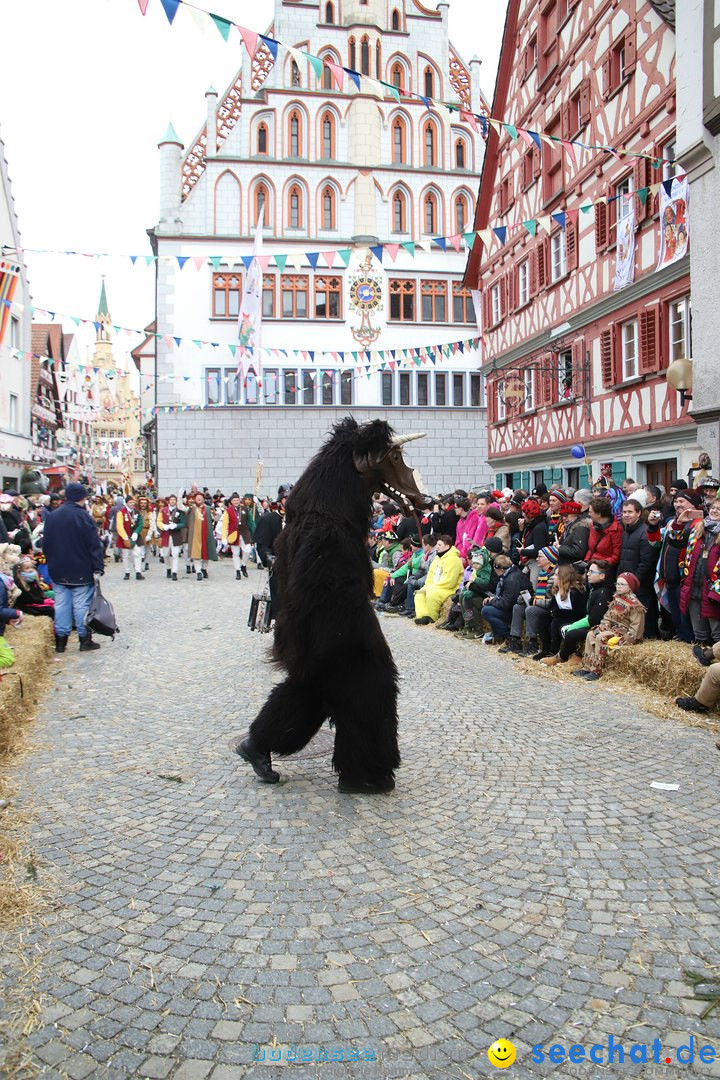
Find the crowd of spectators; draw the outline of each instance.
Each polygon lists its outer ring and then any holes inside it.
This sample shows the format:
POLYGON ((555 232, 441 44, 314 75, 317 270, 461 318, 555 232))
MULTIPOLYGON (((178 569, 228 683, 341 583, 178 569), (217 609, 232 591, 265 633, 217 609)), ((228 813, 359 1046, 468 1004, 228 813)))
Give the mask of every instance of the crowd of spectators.
POLYGON ((609 651, 647 639, 674 639, 692 645, 695 658, 709 670, 697 695, 675 699, 687 711, 707 712, 720 698, 720 632, 720 482, 707 475, 692 488, 680 477, 668 489, 627 480, 621 486, 604 477, 591 488, 575 490, 542 484, 531 490, 461 491, 439 497, 430 513, 405 515, 396 504, 376 496, 369 540, 378 613, 412 618, 417 625, 437 624, 444 631, 482 640, 502 652, 524 655, 548 666, 563 664, 588 682, 602 677, 609 651))

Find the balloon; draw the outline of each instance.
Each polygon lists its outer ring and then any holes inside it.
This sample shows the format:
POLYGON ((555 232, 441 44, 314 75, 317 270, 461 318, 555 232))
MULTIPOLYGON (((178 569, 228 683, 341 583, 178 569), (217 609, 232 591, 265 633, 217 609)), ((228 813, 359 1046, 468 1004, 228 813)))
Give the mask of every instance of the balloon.
POLYGON ((576 445, 571 448, 571 454, 574 458, 578 459, 582 459, 585 457, 585 453, 584 446, 576 445))

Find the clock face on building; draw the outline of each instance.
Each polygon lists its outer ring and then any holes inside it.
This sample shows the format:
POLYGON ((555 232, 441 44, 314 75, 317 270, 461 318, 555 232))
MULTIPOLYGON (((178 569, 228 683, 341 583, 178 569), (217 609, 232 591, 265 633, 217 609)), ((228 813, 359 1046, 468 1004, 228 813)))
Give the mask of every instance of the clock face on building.
POLYGON ((352 284, 350 289, 351 299, 359 309, 369 311, 376 309, 380 303, 380 289, 378 284, 375 280, 368 278, 360 278, 352 284))

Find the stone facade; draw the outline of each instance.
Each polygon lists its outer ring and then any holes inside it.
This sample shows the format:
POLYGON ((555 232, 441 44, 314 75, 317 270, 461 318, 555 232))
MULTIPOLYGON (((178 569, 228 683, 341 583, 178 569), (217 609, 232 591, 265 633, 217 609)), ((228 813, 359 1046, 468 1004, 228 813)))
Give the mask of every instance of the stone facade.
MULTIPOLYGON (((341 93, 326 66, 320 81, 302 55, 281 49, 275 64, 243 49, 242 69, 223 96, 211 88, 206 95, 205 124, 184 155, 182 141, 171 124, 160 144, 160 215, 151 235, 157 255, 157 404, 261 409, 273 405, 365 411, 414 406, 459 413, 447 422, 468 425, 461 440, 479 447, 485 431, 484 389, 477 350, 457 351, 436 364, 403 358, 383 372, 337 356, 366 349, 399 350, 466 340, 478 334, 470 293, 458 293, 466 257, 450 243, 444 253, 431 237, 457 235, 470 226, 474 206, 473 185, 484 156, 484 135, 445 110, 428 109, 419 98, 374 97, 364 82, 358 91, 348 75, 341 93), (266 289, 258 379, 235 378, 237 363, 229 347, 237 343, 239 306, 246 270, 241 259, 252 252, 261 188, 264 200, 263 256, 287 255, 289 262, 265 266, 266 289), (370 319, 374 340, 359 339, 360 315, 351 305, 351 278, 365 264, 379 302, 370 319), (301 280, 306 286, 303 308, 288 309, 288 288, 301 280), (337 255, 330 267, 306 254, 350 249, 348 266, 337 255), (397 244, 396 258, 369 259, 370 244, 397 244), (233 279, 233 293, 218 301, 218 278, 233 279), (414 302, 407 308, 397 300, 400 287, 411 289, 414 302), (331 278, 334 309, 318 297, 331 278), (440 290, 441 302, 426 297, 427 288, 440 290), (195 269, 192 259, 216 259, 195 269), (402 244, 417 244, 413 256, 402 244)), ((287 45, 437 100, 461 100, 465 108, 488 112, 480 90, 478 59, 465 66, 448 38, 448 4, 432 12, 415 0, 303 3, 277 0, 270 34, 287 45)), ((194 467, 192 456, 177 464, 173 414, 157 425, 157 474, 162 490, 178 469, 186 479, 194 467)), ((310 419, 303 461, 316 450, 318 430, 327 430, 328 421, 310 419)), ((270 410, 265 421, 282 430, 281 414, 270 410)), ((194 424, 215 423, 201 415, 194 424)))
MULTIPOLYGON (((266 408, 245 409, 227 408, 204 412, 187 412, 158 416, 158 433, 162 462, 162 492, 186 489, 194 482, 213 491, 219 486, 227 496, 235 489, 241 494, 256 489, 256 466, 259 452, 264 467, 258 493, 274 495, 280 484, 297 481, 309 458, 318 450, 333 424, 346 415, 347 409, 326 407, 266 408)), ((488 485, 491 475, 484 456, 487 439, 484 419, 479 419, 478 410, 394 409, 384 413, 399 434, 425 430, 427 438, 413 442, 405 457, 420 472, 428 492, 442 493, 460 486, 466 489, 488 485)), ((351 411, 359 423, 378 418, 378 411, 356 408, 351 411)))

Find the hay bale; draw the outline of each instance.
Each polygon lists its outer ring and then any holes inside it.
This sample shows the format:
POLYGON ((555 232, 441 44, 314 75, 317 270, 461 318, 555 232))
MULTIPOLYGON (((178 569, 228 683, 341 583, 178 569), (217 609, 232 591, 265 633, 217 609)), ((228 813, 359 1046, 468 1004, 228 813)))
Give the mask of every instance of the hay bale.
POLYGON ((439 615, 433 627, 437 628, 448 620, 453 601, 453 597, 451 596, 445 599, 442 604, 439 615))
POLYGON ((42 617, 26 617, 21 629, 8 629, 8 640, 14 650, 16 659, 14 667, 0 671, 0 760, 19 750, 24 740, 28 717, 35 715, 38 703, 50 680, 50 665, 53 648, 53 624, 50 619, 42 617))
POLYGON ((703 670, 694 658, 689 645, 676 641, 647 640, 631 646, 622 646, 609 652, 607 674, 612 677, 629 678, 650 690, 672 699, 678 696, 693 696, 702 678, 703 670))

